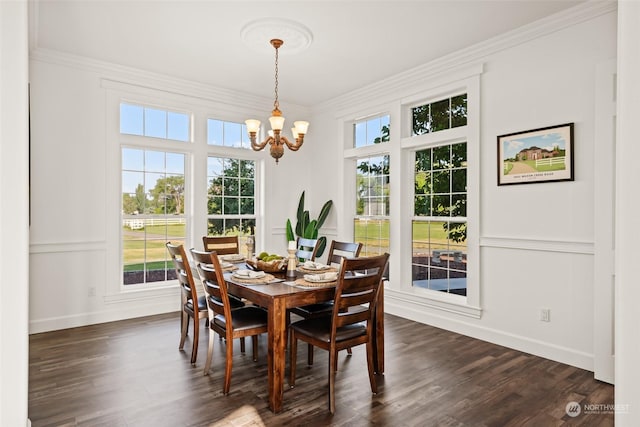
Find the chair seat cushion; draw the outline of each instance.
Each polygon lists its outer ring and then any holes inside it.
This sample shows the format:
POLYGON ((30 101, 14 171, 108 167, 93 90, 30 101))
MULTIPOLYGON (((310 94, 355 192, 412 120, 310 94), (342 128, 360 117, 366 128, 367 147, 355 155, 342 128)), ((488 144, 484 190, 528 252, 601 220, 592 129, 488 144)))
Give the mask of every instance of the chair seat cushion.
MULTIPOLYGON (((252 306, 247 306, 245 307, 239 308, 233 311, 232 316, 232 324, 234 330, 251 329, 266 326, 268 320, 266 310, 252 306)), ((226 329, 227 319, 222 315, 216 315, 214 318, 214 323, 220 327, 226 329)))
POLYGON ((291 311, 297 314, 306 318, 307 317, 320 315, 331 314, 334 306, 332 302, 326 302, 314 304, 298 307, 291 308, 291 311))
MULTIPOLYGON (((207 310, 206 300, 205 296, 201 296, 199 297, 198 298, 198 310, 201 311, 207 310)), ((185 305, 185 307, 189 310, 193 312, 193 305, 192 300, 188 300, 185 305)))
MULTIPOLYGON (((296 332, 305 335, 314 337, 319 340, 328 343, 330 342, 331 322, 331 316, 327 316, 316 318, 303 320, 295 322, 290 325, 296 332)), ((363 323, 358 323, 345 326, 337 330, 336 337, 337 342, 357 337, 362 335, 366 335, 366 325, 363 323)))

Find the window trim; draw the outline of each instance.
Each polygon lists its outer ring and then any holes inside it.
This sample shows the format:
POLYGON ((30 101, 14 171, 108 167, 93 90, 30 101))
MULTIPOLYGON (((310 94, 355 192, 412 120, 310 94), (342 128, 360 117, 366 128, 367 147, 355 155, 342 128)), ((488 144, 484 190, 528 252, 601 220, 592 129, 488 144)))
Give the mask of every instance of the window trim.
POLYGON ((413 94, 391 101, 384 106, 377 105, 374 111, 389 111, 391 127, 389 143, 355 148, 350 141, 349 127, 356 121, 353 117, 363 118, 373 116, 366 111, 353 112, 338 119, 343 131, 342 155, 344 163, 342 197, 345 206, 343 224, 348 225, 354 216, 356 202, 349 199, 349 194, 355 193, 353 179, 357 158, 386 154, 390 157, 390 185, 392 209, 388 218, 390 222, 390 250, 391 254, 390 267, 391 280, 384 284, 390 301, 413 304, 415 308, 421 307, 452 313, 471 318, 480 318, 482 314, 480 303, 480 274, 479 219, 480 143, 479 125, 480 109, 480 77, 484 67, 478 66, 461 72, 435 79, 433 86, 418 86, 413 94), (439 145, 443 145, 458 141, 467 143, 467 252, 468 256, 467 275, 467 298, 412 287, 411 268, 411 226, 413 215, 413 172, 415 165, 412 152, 429 145, 439 145), (467 93, 467 125, 411 137, 411 108, 429 100, 440 100, 461 93, 467 93))

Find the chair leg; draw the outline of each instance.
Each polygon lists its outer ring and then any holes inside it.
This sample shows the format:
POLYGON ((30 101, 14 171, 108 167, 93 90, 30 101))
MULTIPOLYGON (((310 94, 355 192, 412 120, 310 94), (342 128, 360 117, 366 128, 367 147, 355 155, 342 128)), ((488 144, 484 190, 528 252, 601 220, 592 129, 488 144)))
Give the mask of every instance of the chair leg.
POLYGON ((308 364, 309 366, 313 365, 314 355, 314 348, 312 344, 308 344, 308 364))
POLYGON ((258 335, 253 335, 252 337, 252 341, 253 361, 256 362, 257 362, 258 356, 258 335))
POLYGON ((289 356, 290 362, 290 367, 289 384, 292 389, 295 385, 296 366, 297 352, 297 339, 294 333, 293 329, 290 329, 290 337, 289 341, 290 349, 289 347, 290 358, 289 356))
POLYGON ((214 332, 210 330, 208 344, 207 357, 204 370, 204 375, 208 375, 211 366, 213 350, 213 345, 215 337, 215 336, 214 332))
POLYGON ((223 392, 225 395, 229 394, 231 379, 232 368, 233 360, 233 337, 227 336, 226 356, 225 373, 223 392))
POLYGON ((188 329, 189 315, 183 311, 182 310, 181 317, 181 336, 179 346, 179 350, 183 350, 184 346, 184 344, 188 331, 188 329))
POLYGON ((347 352, 350 357, 352 354, 352 350, 349 346, 349 348, 347 348, 347 352))
POLYGON ((197 357, 198 346, 199 342, 199 328, 200 330, 199 319, 194 318, 194 335, 192 348, 191 365, 195 365, 197 357))
POLYGON ((328 365, 329 369, 329 390, 328 394, 329 404, 329 409, 331 414, 335 414, 335 400, 334 391, 336 371, 335 367, 337 364, 337 351, 330 350, 329 363, 328 365))
POLYGON ((372 393, 377 394, 377 384, 374 372, 373 353, 374 352, 372 340, 368 340, 366 344, 367 359, 368 371, 371 389, 372 393))
POLYGON ((241 353, 245 353, 246 350, 245 337, 241 337, 240 340, 240 349, 241 353))

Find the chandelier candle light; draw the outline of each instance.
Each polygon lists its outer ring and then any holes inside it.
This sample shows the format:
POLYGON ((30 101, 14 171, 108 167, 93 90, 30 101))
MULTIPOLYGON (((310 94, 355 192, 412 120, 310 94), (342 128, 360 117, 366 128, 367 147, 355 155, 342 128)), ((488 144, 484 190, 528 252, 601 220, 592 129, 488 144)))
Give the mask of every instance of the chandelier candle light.
POLYGON ((274 108, 272 111, 272 115, 269 119, 272 129, 266 139, 260 143, 256 143, 256 136, 260 128, 260 121, 253 119, 246 120, 245 122, 253 150, 258 151, 262 150, 268 143, 270 146, 270 153, 278 165, 279 158, 283 156, 284 152, 284 144, 292 151, 298 151, 303 143, 304 137, 308 129, 309 123, 305 121, 295 121, 292 130, 295 142, 289 141, 285 136, 281 134, 284 124, 285 119, 279 109, 278 94, 278 49, 285 43, 279 39, 272 39, 270 42, 275 49, 275 95, 274 108))

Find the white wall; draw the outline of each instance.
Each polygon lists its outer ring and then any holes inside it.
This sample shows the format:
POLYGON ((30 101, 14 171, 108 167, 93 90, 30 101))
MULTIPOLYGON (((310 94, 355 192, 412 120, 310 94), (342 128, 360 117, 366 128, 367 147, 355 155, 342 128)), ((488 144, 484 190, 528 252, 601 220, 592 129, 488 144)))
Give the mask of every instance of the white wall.
POLYGON ((615 418, 616 425, 622 427, 640 426, 640 368, 638 364, 640 357, 640 341, 637 328, 640 323, 640 313, 637 302, 640 297, 640 289, 638 285, 638 261, 640 250, 637 240, 640 223, 637 213, 638 207, 638 183, 640 179, 640 171, 637 166, 637 160, 640 155, 640 149, 637 136, 637 119, 640 114, 640 59, 638 53, 640 49, 640 2, 621 1, 619 5, 618 32, 618 125, 617 179, 618 185, 616 193, 616 238, 617 244, 616 267, 616 286, 615 383, 615 403, 619 406, 615 418))
MULTIPOLYGON (((312 173, 319 174, 341 162, 340 125, 330 126, 339 117, 360 117, 382 111, 392 113, 392 127, 400 124, 398 114, 403 97, 416 96, 420 88, 442 84, 470 64, 483 64, 483 71, 480 77, 480 307, 483 315, 478 319, 433 307, 431 301, 406 289, 412 277, 409 268, 401 268, 400 252, 411 242, 398 240, 402 230, 391 237, 391 282, 385 293, 385 308, 388 312, 592 370, 594 347, 593 293, 594 235, 594 164, 598 154, 594 139, 596 72, 598 65, 616 57, 616 15, 614 7, 602 9, 600 4, 579 17, 564 15, 539 26, 522 29, 418 68, 322 105, 317 113, 325 128, 322 138, 329 147, 316 155, 318 167, 312 173), (575 122, 575 181, 497 187, 497 135, 561 124, 575 122), (540 322, 540 308, 551 309, 551 323, 540 322), (414 79, 408 87, 401 80, 414 79)), ((329 173, 325 179, 323 189, 316 189, 316 194, 341 194, 341 173, 329 173)), ((338 234, 350 235, 352 211, 338 210, 338 234)), ((405 221, 410 212, 397 213, 398 204, 392 203, 392 220, 405 221)), ((398 192, 400 173, 392 170, 392 192, 398 192)))
POLYGON ((0 270, 0 426, 28 426, 28 301, 29 297, 28 254, 28 189, 28 40, 27 1, 0 2, 0 95, 0 184, 0 270))

